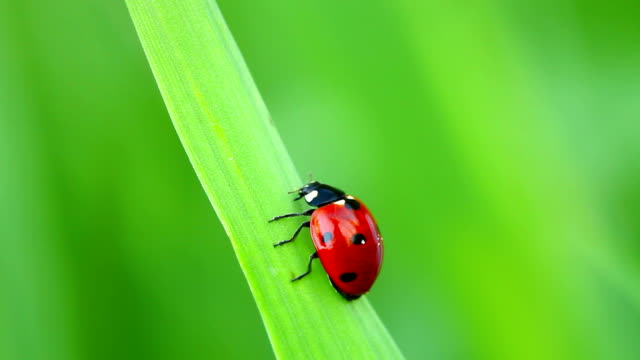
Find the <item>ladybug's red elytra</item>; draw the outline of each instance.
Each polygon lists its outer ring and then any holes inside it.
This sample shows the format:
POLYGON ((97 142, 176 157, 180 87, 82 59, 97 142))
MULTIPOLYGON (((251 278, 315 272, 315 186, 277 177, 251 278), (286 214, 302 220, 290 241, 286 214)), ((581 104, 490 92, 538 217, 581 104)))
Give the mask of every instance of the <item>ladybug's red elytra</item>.
POLYGON ((383 255, 383 240, 373 216, 364 204, 358 199, 336 188, 316 181, 312 181, 296 191, 298 195, 294 200, 304 199, 310 206, 317 207, 301 213, 292 213, 274 217, 270 222, 289 217, 300 216, 311 216, 310 221, 303 222, 290 239, 277 242, 273 247, 294 241, 304 226, 309 228, 316 251, 310 256, 307 271, 291 280, 297 281, 310 273, 313 259, 319 258, 335 289, 347 300, 353 300, 368 292, 377 277, 381 267, 383 255))

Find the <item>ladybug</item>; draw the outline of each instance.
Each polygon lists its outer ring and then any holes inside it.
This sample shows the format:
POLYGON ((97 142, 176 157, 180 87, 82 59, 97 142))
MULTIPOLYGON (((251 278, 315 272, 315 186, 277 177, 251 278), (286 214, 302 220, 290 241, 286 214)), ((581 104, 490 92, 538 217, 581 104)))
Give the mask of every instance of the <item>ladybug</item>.
POLYGON ((300 213, 292 213, 274 217, 269 222, 296 216, 311 216, 310 220, 301 224, 290 239, 284 240, 273 245, 276 247, 294 241, 304 226, 309 228, 316 251, 310 255, 306 272, 296 277, 292 281, 300 280, 311 272, 312 263, 314 259, 319 258, 334 288, 346 299, 350 301, 358 298, 369 290, 378 276, 381 266, 383 255, 383 239, 372 215, 365 205, 358 199, 334 187, 316 181, 312 181, 301 188, 290 193, 299 193, 295 200, 304 199, 308 205, 316 207, 300 213))

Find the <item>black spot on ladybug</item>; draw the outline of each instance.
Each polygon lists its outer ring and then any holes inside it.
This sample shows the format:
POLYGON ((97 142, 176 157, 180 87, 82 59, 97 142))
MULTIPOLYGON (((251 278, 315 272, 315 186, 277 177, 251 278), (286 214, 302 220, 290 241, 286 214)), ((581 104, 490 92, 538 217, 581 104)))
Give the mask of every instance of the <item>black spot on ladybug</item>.
POLYGON ((349 209, 356 210, 357 210, 360 208, 360 204, 357 200, 350 198, 346 198, 345 201, 345 207, 349 209))
POLYGON ((349 272, 350 273, 344 273, 340 275, 340 280, 343 282, 350 282, 354 281, 357 277, 357 275, 358 274, 349 272))
POLYGON ((344 297, 347 301, 351 301, 357 299, 361 297, 361 294, 353 295, 355 294, 350 294, 346 293, 339 288, 332 279, 331 282, 332 285, 340 295, 344 297))
POLYGON ((364 235, 359 233, 354 234, 351 239, 353 243, 357 245, 361 245, 365 244, 366 240, 364 235))
POLYGON ((327 243, 333 240, 333 233, 329 232, 326 232, 322 234, 322 239, 321 239, 323 243, 327 243))

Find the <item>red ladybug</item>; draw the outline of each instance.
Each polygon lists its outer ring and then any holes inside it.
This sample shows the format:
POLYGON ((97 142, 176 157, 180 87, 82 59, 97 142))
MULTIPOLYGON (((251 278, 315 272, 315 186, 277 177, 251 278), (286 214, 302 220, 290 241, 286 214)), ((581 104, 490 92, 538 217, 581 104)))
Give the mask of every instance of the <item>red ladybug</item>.
POLYGON ((274 217, 270 222, 289 217, 298 216, 311 216, 310 221, 303 222, 290 239, 277 242, 274 246, 278 246, 295 240, 303 227, 310 227, 311 236, 315 247, 317 251, 310 256, 307 271, 291 281, 297 281, 310 273, 313 259, 319 258, 335 289, 347 300, 357 299, 371 288, 380 270, 383 256, 383 240, 373 216, 364 204, 356 198, 346 194, 342 191, 331 186, 312 181, 296 191, 298 195, 294 200, 304 199, 311 206, 318 207, 301 213, 292 213, 274 217))

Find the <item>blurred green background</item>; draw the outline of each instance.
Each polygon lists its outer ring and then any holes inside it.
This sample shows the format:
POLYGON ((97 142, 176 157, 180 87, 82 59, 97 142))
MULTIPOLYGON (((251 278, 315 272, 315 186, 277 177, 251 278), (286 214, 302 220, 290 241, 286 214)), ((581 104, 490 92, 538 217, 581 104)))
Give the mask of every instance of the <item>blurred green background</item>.
MULTIPOLYGON (((223 1, 218 2, 302 177, 311 171, 316 179, 336 185, 366 200, 379 222, 386 241, 385 267, 369 298, 408 359, 640 359, 640 311, 640 5, 631 1, 544 1, 529 5, 516 1, 431 2, 398 0, 300 2, 281 0, 223 1)), ((123 2, 66 0, 51 2, 27 0, 0 5, 0 359, 273 359, 264 328, 231 247, 176 137, 123 2)), ((264 239, 267 252, 275 239, 264 239)))

